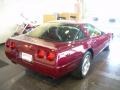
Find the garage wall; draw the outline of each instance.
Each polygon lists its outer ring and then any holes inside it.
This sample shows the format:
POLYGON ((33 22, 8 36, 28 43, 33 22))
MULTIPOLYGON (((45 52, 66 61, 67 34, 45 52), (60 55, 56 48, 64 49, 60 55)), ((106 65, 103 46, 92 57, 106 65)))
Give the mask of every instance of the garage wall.
POLYGON ((118 11, 120 7, 119 2, 120 4, 120 1, 118 0, 84 0, 84 19, 86 19, 91 22, 98 26, 105 31, 110 32, 116 33, 116 34, 120 32, 120 12, 118 11), (109 22, 110 19, 114 19, 117 21, 113 22, 109 22), (96 21, 94 21, 97 16, 98 20, 96 21))
POLYGON ((0 0, 1 5, 0 6, 0 43, 2 43, 15 32, 17 17, 17 12, 16 14, 17 9, 16 11, 16 6, 14 2, 14 0, 0 0))
POLYGON ((75 11, 74 4, 77 1, 75 0, 55 0, 54 2, 50 0, 0 0, 0 43, 3 42, 9 37, 16 31, 16 24, 19 24, 26 20, 26 21, 30 22, 28 21, 37 21, 38 23, 42 23, 43 21, 43 15, 46 14, 50 13, 55 14, 59 12, 59 13, 62 12, 73 12, 75 11))

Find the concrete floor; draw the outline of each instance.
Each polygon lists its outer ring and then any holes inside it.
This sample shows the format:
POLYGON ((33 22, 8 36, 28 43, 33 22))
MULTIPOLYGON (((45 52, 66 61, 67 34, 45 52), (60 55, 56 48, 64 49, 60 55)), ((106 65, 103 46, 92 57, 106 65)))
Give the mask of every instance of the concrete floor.
POLYGON ((4 53, 4 45, 1 45, 0 48, 0 61, 2 61, 5 63, 0 63, 0 90, 120 90, 120 59, 119 55, 120 51, 120 38, 118 39, 115 38, 111 43, 110 47, 110 51, 106 51, 102 52, 96 57, 95 57, 93 65, 92 63, 92 68, 89 74, 86 78, 87 79, 79 80, 77 79, 71 75, 68 75, 58 80, 54 80, 52 79, 41 75, 27 70, 23 67, 19 65, 12 64, 6 57, 4 53), (1 64, 4 64, 4 66, 1 66, 1 64))

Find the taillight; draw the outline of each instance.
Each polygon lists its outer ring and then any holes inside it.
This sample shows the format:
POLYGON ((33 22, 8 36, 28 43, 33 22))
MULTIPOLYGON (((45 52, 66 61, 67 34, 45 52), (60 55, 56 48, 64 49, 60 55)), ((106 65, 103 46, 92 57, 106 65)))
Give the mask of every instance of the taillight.
POLYGON ((55 52, 49 52, 47 56, 47 60, 51 61, 54 60, 56 55, 55 52))
POLYGON ((43 58, 50 61, 54 60, 56 56, 56 53, 53 51, 51 51, 49 52, 42 49, 40 49, 39 51, 38 49, 37 56, 39 58, 43 58))
POLYGON ((6 47, 9 48, 10 47, 10 43, 8 42, 6 42, 6 47))
POLYGON ((16 45, 15 42, 6 42, 6 47, 13 49, 15 49, 16 45))
POLYGON ((13 49, 16 47, 15 42, 11 42, 10 44, 10 48, 13 49))
POLYGON ((45 52, 44 50, 40 50, 37 52, 37 56, 40 58, 44 58, 46 53, 45 52))

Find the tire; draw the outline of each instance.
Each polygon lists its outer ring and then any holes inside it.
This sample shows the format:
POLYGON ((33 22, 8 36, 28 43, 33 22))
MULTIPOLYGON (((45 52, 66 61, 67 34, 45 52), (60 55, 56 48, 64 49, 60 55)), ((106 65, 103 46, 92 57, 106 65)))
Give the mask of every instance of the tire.
POLYGON ((81 61, 79 66, 77 70, 73 72, 73 76, 75 76, 77 78, 82 79, 86 77, 90 69, 91 65, 92 55, 90 51, 87 51, 84 55, 82 60, 81 61))

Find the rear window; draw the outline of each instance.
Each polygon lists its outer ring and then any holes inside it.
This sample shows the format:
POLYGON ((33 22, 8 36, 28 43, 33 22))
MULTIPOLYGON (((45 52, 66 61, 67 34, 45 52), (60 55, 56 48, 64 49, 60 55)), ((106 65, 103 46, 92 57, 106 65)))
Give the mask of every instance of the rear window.
POLYGON ((42 39, 50 41, 65 42, 69 41, 73 41, 75 37, 79 30, 80 29, 78 29, 75 27, 58 23, 45 23, 47 24, 42 24, 42 25, 36 28, 34 29, 36 30, 34 30, 28 34, 28 35, 32 37, 36 37, 42 39))

